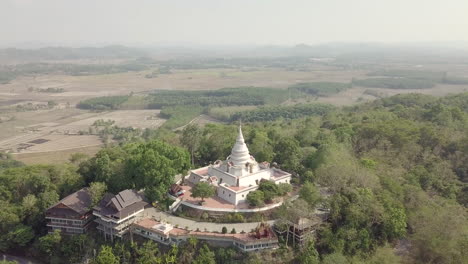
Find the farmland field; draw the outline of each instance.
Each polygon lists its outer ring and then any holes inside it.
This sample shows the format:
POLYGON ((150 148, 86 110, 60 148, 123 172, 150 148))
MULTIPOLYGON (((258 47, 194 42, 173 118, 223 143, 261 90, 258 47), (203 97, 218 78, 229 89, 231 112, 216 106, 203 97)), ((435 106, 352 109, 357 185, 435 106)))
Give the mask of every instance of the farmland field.
POLYGON ((84 149, 87 154, 91 148, 93 150, 100 148, 103 143, 97 135, 85 135, 96 120, 113 120, 115 125, 123 127, 143 128, 156 128, 162 125, 165 120, 157 117, 160 110, 121 110, 117 111, 96 113, 73 109, 60 110, 25 112, 19 113, 15 120, 3 122, 0 126, 0 151, 16 153, 19 160, 26 160, 29 162, 39 161, 50 155, 57 160, 67 160, 72 153, 79 152, 84 149), (66 154, 60 155, 56 153, 64 153, 66 154), (83 132, 84 135, 79 135, 83 132))
POLYGON ((69 160, 72 154, 77 153, 82 153, 87 155, 92 156, 98 152, 102 148, 101 144, 97 146, 90 146, 57 151, 52 151, 32 153, 17 153, 12 155, 15 159, 25 163, 26 164, 45 164, 43 163, 52 164, 56 163, 59 164, 69 160))
MULTIPOLYGON (((411 73, 410 77, 425 78, 426 75, 413 71, 398 71, 400 67, 404 68, 413 67, 409 65, 374 65, 370 67, 344 67, 340 65, 314 64, 303 70, 291 70, 284 67, 267 66, 195 69, 186 69, 176 68, 165 74, 154 74, 154 69, 106 74, 75 76, 54 73, 18 76, 7 84, 0 84, 0 151, 15 153, 15 157, 28 163, 41 162, 48 159, 56 161, 68 159, 70 153, 82 151, 89 154, 100 148, 101 140, 97 135, 85 135, 96 120, 113 120, 115 125, 121 127, 146 128, 157 128, 163 126, 169 129, 181 129, 189 122, 200 124, 212 123, 231 115, 238 111, 252 110, 258 107, 254 105, 214 105, 199 107, 196 102, 186 101, 184 111, 175 112, 170 109, 162 110, 170 120, 164 125, 166 120, 159 117, 160 109, 148 109, 158 96, 154 91, 159 90, 181 91, 214 90, 232 87, 259 87, 285 89, 320 84, 319 91, 308 96, 296 96, 281 92, 281 101, 267 100, 269 105, 293 105, 299 103, 327 103, 335 105, 348 105, 402 93, 420 93, 440 96, 452 93, 468 91, 468 84, 435 83, 434 87, 423 89, 394 89, 371 87, 362 87, 356 84, 350 85, 354 80, 362 80, 381 75, 394 77, 394 75, 411 73), (115 111, 97 112, 75 108, 78 103, 90 98, 130 95, 115 111), (328 91, 324 85, 333 84, 334 89, 328 91), (391 70, 381 72, 382 68, 391 70), (188 109, 191 114, 184 114, 188 109)), ((468 77, 468 66, 461 64, 424 64, 424 71, 448 72, 448 76, 455 76, 463 79, 468 77)), ((264 92, 274 97, 273 90, 264 92)), ((173 110, 177 110, 178 105, 173 105, 173 110)))

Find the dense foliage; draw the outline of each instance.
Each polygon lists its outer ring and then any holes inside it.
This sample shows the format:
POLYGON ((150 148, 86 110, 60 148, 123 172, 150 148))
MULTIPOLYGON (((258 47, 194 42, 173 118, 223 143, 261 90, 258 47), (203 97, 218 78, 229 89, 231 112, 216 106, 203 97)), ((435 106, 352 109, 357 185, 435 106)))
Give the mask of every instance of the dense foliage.
POLYGON ((11 248, 19 249, 29 246, 37 235, 44 233, 45 227, 44 213, 47 208, 57 202, 59 198, 69 194, 81 188, 84 184, 82 177, 76 173, 76 168, 71 165, 62 165, 58 166, 46 165, 34 165, 0 170, 0 206, 3 210, 0 210, 0 251, 5 251, 11 248))
MULTIPOLYGON (((301 199, 313 207, 319 204, 330 208, 329 223, 320 231, 316 244, 321 260, 345 258, 351 261, 358 257, 374 261, 378 259, 392 259, 397 262, 404 261, 383 246, 387 243, 409 243, 404 250, 405 259, 409 262, 426 263, 462 263, 466 259, 467 231, 468 159, 468 93, 439 98, 414 94, 400 95, 328 113, 319 119, 309 118, 297 120, 257 123, 244 127, 244 134, 251 153, 260 161, 277 161, 280 167, 293 173, 302 181, 313 182, 329 188, 331 196, 323 202, 314 187, 306 183, 300 193, 301 199)), ((206 125, 201 134, 200 146, 195 152, 196 161, 201 164, 225 157, 231 151, 229 142, 233 142, 235 129, 217 125, 206 125)), ((266 198, 262 190, 250 194, 248 198, 252 205, 261 205, 266 198)), ((287 215, 298 215, 309 210, 298 201, 287 215)))
POLYGON ((372 72, 367 74, 369 76, 380 76, 395 77, 399 77, 415 79, 432 80, 437 82, 441 81, 447 77, 447 73, 445 72, 429 71, 418 70, 400 69, 389 69, 385 70, 380 70, 372 72))
POLYGON ((377 78, 377 80, 372 79, 360 80, 354 83, 358 85, 369 87, 388 88, 396 88, 400 87, 404 89, 411 89, 430 88, 436 83, 442 83, 456 85, 468 84, 468 79, 461 77, 448 75, 447 72, 403 69, 390 69, 385 70, 380 70, 369 73, 366 75, 373 76, 381 76, 392 77, 390 78, 377 78))
POLYGON ((305 93, 317 96, 327 96, 333 94, 338 93, 352 87, 351 83, 326 82, 310 82, 308 83, 299 83, 291 86, 288 88, 294 91, 295 90, 305 93))
POLYGON ((186 172, 190 165, 189 155, 186 151, 159 141, 150 141, 146 143, 133 143, 104 149, 97 153, 96 156, 80 164, 79 172, 83 175, 87 183, 96 182, 102 182, 106 184, 109 192, 116 193, 128 188, 145 189, 145 195, 150 201, 154 201, 162 199, 170 186, 173 183, 175 175, 186 172))
POLYGON ((118 109, 120 105, 121 105, 129 99, 129 96, 109 96, 105 97, 100 97, 88 99, 85 100, 80 102, 77 106, 78 108, 96 110, 113 110, 118 109))
POLYGON ((435 86, 435 82, 431 80, 419 79, 414 79, 402 77, 389 78, 385 78, 377 77, 379 78, 359 79, 354 79, 352 83, 354 85, 366 87, 397 89, 420 89, 431 88, 435 86))
MULTIPOLYGON (((468 217, 466 209, 468 202, 468 93, 438 98, 418 94, 399 95, 360 105, 327 111, 317 115, 300 118, 248 123, 243 125, 244 137, 251 153, 259 161, 276 162, 278 167, 292 173, 295 184, 299 185, 299 199, 283 204, 277 213, 278 218, 290 221, 313 216, 316 210, 330 210, 328 219, 317 232, 316 240, 298 248, 291 248, 292 241, 283 241, 281 249, 244 255, 232 249, 212 250, 193 241, 185 244, 181 250, 164 252, 150 242, 140 245, 105 244, 101 241, 89 242, 89 247, 83 245, 80 238, 68 239, 56 234, 37 237, 44 234, 42 210, 65 195, 91 182, 97 193, 102 193, 103 185, 94 182, 104 182, 110 192, 117 192, 126 188, 146 188, 148 197, 153 200, 160 199, 175 175, 186 171, 190 166, 189 151, 196 166, 205 165, 229 155, 237 132, 236 125, 207 124, 203 127, 189 126, 182 132, 174 133, 167 130, 145 131, 144 139, 159 138, 145 142, 135 142, 103 149, 94 157, 80 163, 78 176, 73 165, 16 167, 22 164, 5 165, 12 168, 0 169, 0 202, 3 209, 0 213, 0 250, 34 248, 42 258, 49 260, 58 258, 81 259, 86 256, 94 261, 116 261, 122 263, 144 263, 158 259, 167 264, 168 255, 182 263, 466 263, 468 243, 468 217), (188 148, 188 152, 172 145, 180 145, 188 148), (94 258, 92 248, 100 248, 94 258), (180 138, 183 134, 192 136, 185 140, 180 138), (327 195, 320 194, 325 189, 327 195), (74 251, 69 248, 81 248, 74 251)), ((253 204, 260 204, 291 190, 283 186, 273 186, 266 181, 258 191, 250 193, 248 199, 253 204)))
POLYGON ((284 101, 288 98, 288 91, 284 89, 263 88, 257 87, 242 87, 238 88, 227 88, 218 90, 206 91, 158 91, 151 95, 150 100, 149 108, 160 109, 169 106, 188 105, 211 106, 250 105, 261 105, 275 103, 280 103, 284 101))
POLYGON ((268 121, 272 121, 280 119, 295 119, 313 115, 323 115, 335 109, 332 105, 315 103, 317 104, 302 104, 287 106, 267 106, 261 107, 257 109, 244 111, 235 113, 231 116, 229 121, 241 120, 245 122, 268 121))

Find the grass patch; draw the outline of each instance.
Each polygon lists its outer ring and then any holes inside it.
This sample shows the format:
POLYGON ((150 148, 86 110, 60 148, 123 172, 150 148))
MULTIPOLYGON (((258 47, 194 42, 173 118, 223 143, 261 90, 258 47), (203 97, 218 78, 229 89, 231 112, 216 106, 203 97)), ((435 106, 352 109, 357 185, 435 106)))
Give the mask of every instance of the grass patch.
POLYGON ((181 105, 179 106, 172 106, 163 108, 160 113, 161 118, 169 119, 161 127, 169 129, 174 129, 182 126, 186 124, 199 115, 204 111, 204 107, 193 105, 181 105))

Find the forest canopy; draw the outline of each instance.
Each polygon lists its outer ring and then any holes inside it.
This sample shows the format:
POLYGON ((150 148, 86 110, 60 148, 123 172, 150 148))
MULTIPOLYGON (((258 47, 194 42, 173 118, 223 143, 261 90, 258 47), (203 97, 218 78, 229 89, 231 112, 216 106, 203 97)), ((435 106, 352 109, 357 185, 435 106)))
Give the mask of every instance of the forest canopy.
MULTIPOLYGON (((276 216, 286 219, 309 215, 318 208, 329 209, 329 218, 317 231, 315 240, 295 249, 283 241, 280 250, 243 254, 233 249, 213 249, 195 241, 167 250, 159 249, 155 243, 147 242, 136 246, 123 243, 108 244, 89 235, 71 239, 54 233, 46 235, 43 215, 44 209, 65 196, 85 186, 103 186, 95 182, 104 183, 108 191, 115 193, 128 188, 145 189, 145 193, 151 201, 164 201, 165 193, 177 174, 184 175, 191 167, 190 158, 196 168, 229 156, 237 131, 237 124, 208 124, 203 127, 191 126, 179 132, 164 129, 144 132, 141 137, 129 137, 117 144, 106 147, 90 158, 76 164, 26 166, 13 161, 9 155, 2 155, 0 161, 0 251, 9 252, 13 249, 26 252, 48 262, 54 259, 73 259, 78 262, 85 256, 92 256, 92 250, 97 249, 95 260, 134 263, 147 259, 153 260, 171 258, 182 263, 465 263, 468 258, 468 217, 466 209, 468 205, 468 93, 442 97, 414 94, 399 95, 349 107, 338 108, 316 105, 316 112, 305 112, 292 118, 272 118, 281 107, 265 108, 252 119, 242 117, 244 137, 250 152, 259 162, 268 161, 293 174, 293 184, 300 191, 298 199, 279 208, 276 216), (327 187, 328 196, 320 195, 317 186, 327 187), (190 141, 181 138, 190 134, 190 141)), ((252 193, 248 198, 253 205, 261 204, 288 190, 264 183, 260 191, 252 193)))

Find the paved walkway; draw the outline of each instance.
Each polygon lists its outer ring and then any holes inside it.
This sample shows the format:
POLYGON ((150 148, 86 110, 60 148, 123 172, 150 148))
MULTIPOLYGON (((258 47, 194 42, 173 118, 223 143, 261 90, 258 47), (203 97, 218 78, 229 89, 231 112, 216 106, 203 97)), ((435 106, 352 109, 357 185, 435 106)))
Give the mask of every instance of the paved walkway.
MULTIPOLYGON (((257 227, 261 222, 243 223, 222 223, 200 222, 180 217, 175 216, 164 212, 159 211, 154 208, 146 208, 143 214, 143 217, 151 217, 159 221, 164 221, 169 223, 173 225, 178 225, 178 227, 183 229, 187 228, 194 231, 198 228, 201 231, 218 232, 222 232, 222 228, 226 227, 229 233, 234 227, 238 233, 243 231, 248 232, 257 227)), ((275 220, 266 221, 271 225, 273 225, 274 221, 275 220)))

